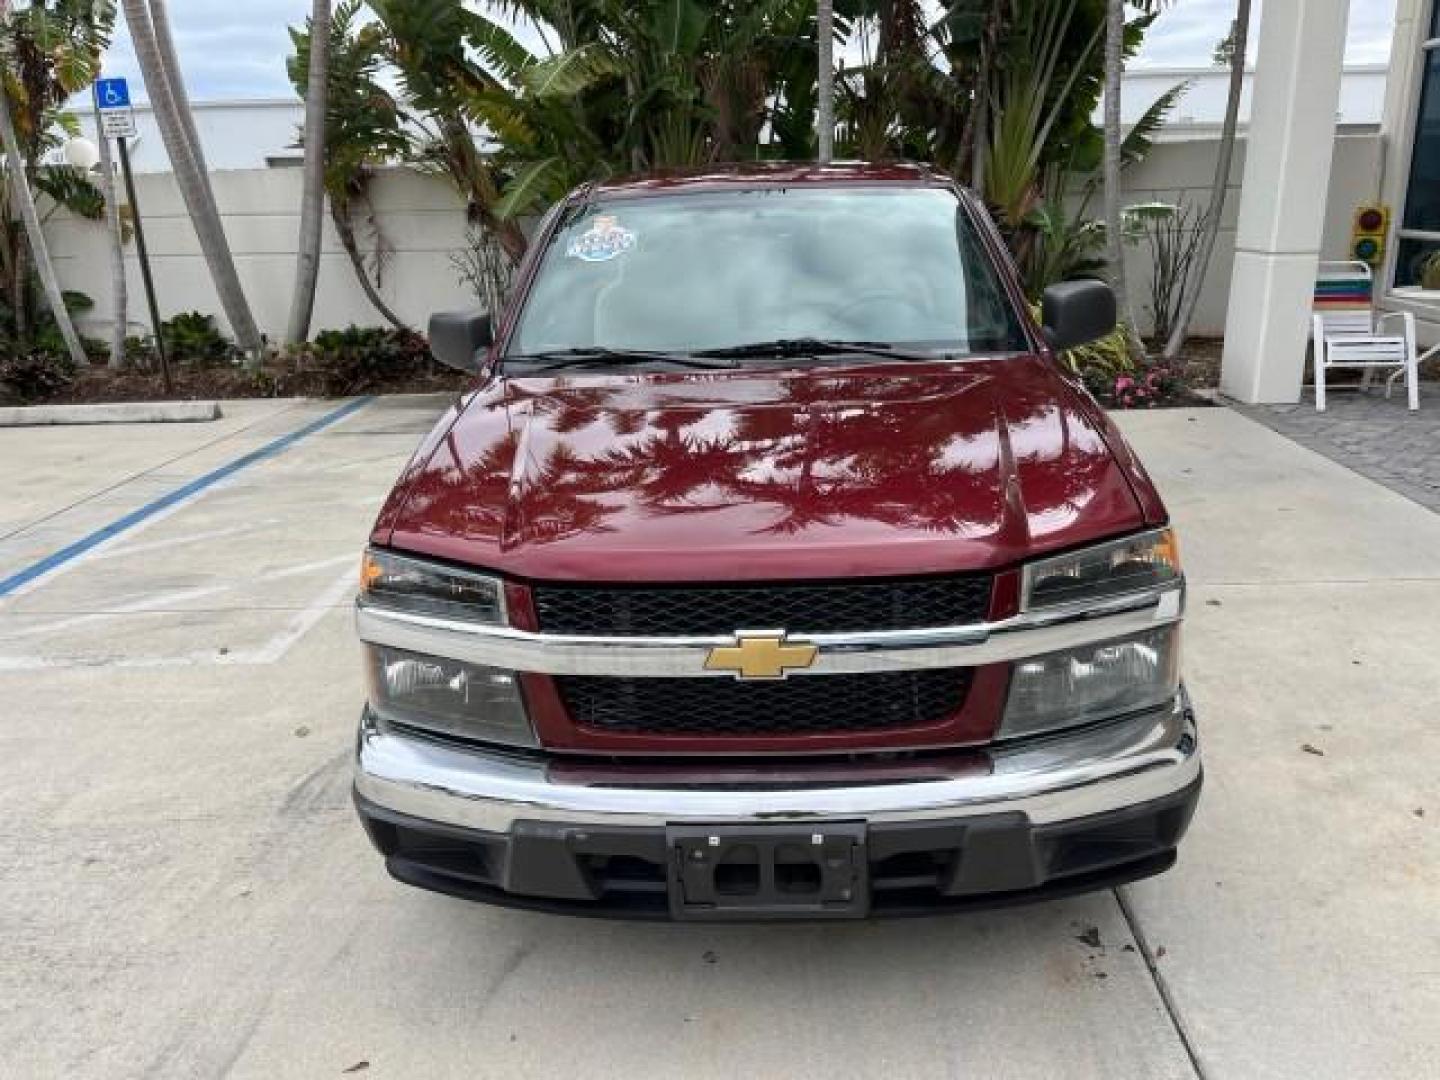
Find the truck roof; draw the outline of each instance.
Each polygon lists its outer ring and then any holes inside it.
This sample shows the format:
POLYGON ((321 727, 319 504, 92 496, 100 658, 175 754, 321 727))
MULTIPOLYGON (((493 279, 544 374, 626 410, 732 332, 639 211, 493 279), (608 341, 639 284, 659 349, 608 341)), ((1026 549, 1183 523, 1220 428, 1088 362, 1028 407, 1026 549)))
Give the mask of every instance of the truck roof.
POLYGON ((829 186, 877 184, 928 187, 950 187, 954 183, 950 177, 931 166, 909 162, 877 163, 845 161, 826 164, 811 162, 758 162, 714 165, 696 168, 666 169, 605 180, 592 187, 582 187, 571 195, 571 200, 582 200, 599 194, 609 198, 690 191, 806 185, 829 186))

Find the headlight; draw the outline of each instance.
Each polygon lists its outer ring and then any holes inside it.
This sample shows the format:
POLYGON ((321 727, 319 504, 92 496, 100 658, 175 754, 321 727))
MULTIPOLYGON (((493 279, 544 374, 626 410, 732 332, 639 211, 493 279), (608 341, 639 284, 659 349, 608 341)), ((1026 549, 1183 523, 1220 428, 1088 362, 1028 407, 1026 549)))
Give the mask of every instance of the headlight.
POLYGON ((1180 581, 1182 575, 1177 542, 1173 530, 1166 528, 1103 544, 1065 555, 1033 562, 1024 567, 1022 611, 1077 606, 1130 593, 1145 591, 1180 581))
POLYGON ((1172 625, 1135 636, 1017 661, 1014 666, 1006 709, 998 734, 1000 738, 1020 737, 1078 725, 1164 704, 1179 690, 1179 627, 1172 625))
POLYGON ((393 609, 453 617, 470 621, 496 624, 505 622, 503 585, 497 578, 369 548, 362 561, 360 597, 366 602, 393 609))
POLYGON ((371 707, 383 720, 440 734, 514 746, 535 746, 539 744, 527 715, 515 672, 373 645, 366 648, 371 707))

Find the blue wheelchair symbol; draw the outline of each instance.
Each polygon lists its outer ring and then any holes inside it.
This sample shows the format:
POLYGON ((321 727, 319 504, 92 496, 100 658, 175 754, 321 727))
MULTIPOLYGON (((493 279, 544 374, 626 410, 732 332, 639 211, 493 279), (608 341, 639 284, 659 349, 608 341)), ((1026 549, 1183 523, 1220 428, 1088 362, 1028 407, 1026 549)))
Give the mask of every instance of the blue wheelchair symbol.
POLYGON ((128 108, 131 104, 127 80, 121 78, 98 80, 95 85, 97 100, 101 109, 111 109, 128 108))

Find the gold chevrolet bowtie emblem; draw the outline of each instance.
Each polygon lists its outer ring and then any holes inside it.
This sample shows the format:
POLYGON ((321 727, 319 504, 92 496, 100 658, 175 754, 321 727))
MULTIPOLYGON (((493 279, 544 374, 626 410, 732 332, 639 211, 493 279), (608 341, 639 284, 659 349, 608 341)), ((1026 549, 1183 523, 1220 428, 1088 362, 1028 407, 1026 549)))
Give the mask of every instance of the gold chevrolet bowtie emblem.
POLYGON ((818 646, 802 642, 787 642, 785 632, 737 633, 735 646, 719 646, 710 651, 705 664, 707 670, 730 671, 739 679, 746 680, 784 679, 789 671, 812 667, 818 655, 818 646))

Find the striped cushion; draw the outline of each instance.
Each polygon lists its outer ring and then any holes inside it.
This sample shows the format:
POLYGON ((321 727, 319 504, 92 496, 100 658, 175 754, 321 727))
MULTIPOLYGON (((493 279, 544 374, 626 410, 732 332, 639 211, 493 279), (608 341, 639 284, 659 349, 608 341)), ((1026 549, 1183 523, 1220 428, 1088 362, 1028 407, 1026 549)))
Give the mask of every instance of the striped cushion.
POLYGON ((1316 307, 1329 309, 1340 308, 1370 308, 1372 300, 1372 281, 1362 277, 1335 278, 1323 278, 1317 281, 1314 293, 1314 303, 1316 307))

